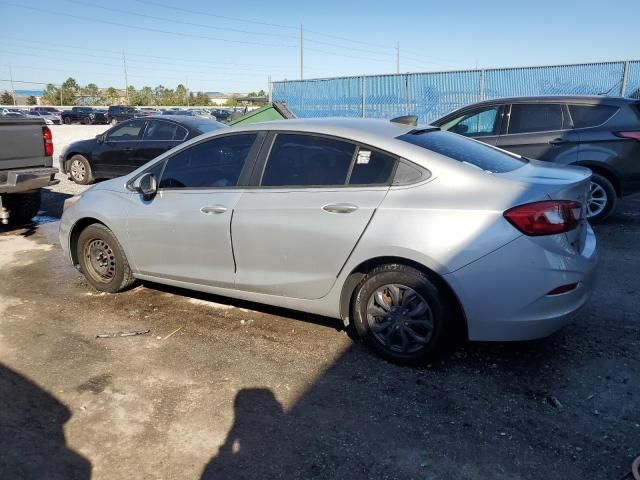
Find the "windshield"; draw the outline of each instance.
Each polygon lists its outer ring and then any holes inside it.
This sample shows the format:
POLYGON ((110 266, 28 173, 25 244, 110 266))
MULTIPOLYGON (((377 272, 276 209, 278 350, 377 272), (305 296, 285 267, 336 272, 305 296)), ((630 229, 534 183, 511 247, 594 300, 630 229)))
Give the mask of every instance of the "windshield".
POLYGON ((396 138, 421 147, 474 167, 493 173, 505 173, 516 169, 526 164, 527 160, 521 157, 453 133, 437 130, 426 130, 413 133, 408 133, 396 138))

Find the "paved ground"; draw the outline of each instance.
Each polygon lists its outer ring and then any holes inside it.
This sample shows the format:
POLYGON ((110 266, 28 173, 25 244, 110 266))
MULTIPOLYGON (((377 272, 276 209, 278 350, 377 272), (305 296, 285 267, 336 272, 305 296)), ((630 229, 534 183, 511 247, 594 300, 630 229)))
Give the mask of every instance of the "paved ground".
POLYGON ((0 467, 0 478, 95 479, 186 479, 293 478, 362 479, 619 479, 640 452, 640 197, 624 199, 618 215, 597 228, 602 258, 598 287, 590 306, 569 326, 547 340, 515 344, 472 344, 463 346, 439 362, 419 368, 400 368, 373 357, 332 320, 148 284, 119 295, 98 295, 66 261, 57 242, 57 218, 70 187, 66 181, 47 194, 39 222, 26 229, 0 230, 0 467), (151 329, 151 335, 123 338, 95 339, 97 333, 151 329))

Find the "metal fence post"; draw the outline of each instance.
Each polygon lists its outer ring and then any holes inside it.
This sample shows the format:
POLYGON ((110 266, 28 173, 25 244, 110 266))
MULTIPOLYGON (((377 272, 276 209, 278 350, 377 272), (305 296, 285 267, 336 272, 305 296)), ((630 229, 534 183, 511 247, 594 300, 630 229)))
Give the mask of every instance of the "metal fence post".
POLYGON ((479 100, 482 101, 484 100, 485 74, 485 69, 481 69, 480 71, 479 92, 479 100))
POLYGON ((620 96, 623 97, 625 96, 628 78, 628 71, 629 61, 625 61, 624 64, 623 69, 623 73, 622 77, 621 84, 620 96))
POLYGON ((362 118, 366 118, 366 77, 362 75, 361 80, 362 88, 361 86, 362 95, 362 99, 361 103, 362 109, 362 118))

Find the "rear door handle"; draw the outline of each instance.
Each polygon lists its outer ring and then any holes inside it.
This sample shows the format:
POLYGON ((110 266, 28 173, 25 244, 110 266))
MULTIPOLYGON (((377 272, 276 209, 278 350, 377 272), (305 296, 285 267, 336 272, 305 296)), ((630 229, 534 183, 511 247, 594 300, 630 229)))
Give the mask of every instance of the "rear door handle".
POLYGON ((550 141, 549 144, 554 145, 561 145, 568 142, 568 141, 562 138, 557 138, 550 141))
POLYGON ((225 206, 221 205, 215 205, 211 206, 204 206, 200 209, 201 213, 206 214, 220 214, 224 213, 228 210, 225 206))
POLYGON ((351 213, 357 210, 358 206, 353 204, 345 203, 338 203, 334 204, 329 204, 322 207, 325 211, 332 213, 351 213))

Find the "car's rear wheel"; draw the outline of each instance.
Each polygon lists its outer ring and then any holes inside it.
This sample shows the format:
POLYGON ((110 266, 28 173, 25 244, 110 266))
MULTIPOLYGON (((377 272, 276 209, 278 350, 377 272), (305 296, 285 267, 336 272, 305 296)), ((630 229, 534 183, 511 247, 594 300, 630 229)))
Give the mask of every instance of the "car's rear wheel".
POLYGON ((87 185, 93 182, 93 176, 91 166, 88 161, 84 156, 80 155, 74 155, 70 160, 69 168, 69 172, 73 181, 78 184, 83 185, 87 185))
POLYGON ((617 201, 617 197, 615 189, 610 181, 605 177, 593 172, 590 186, 589 197, 587 203, 587 216, 590 222, 595 223, 599 222, 605 219, 614 211, 617 201))
POLYGON ((67 117, 66 117, 62 119, 63 123, 67 125, 71 124, 71 119, 67 117))
POLYGON ((352 307, 352 315, 356 332, 372 349, 385 358, 397 363, 411 363, 420 361, 438 352, 442 343, 445 320, 449 315, 448 303, 439 289, 423 272, 409 266, 398 264, 390 264, 377 267, 367 274, 357 288, 352 307))
POLYGON ((6 195, 3 199, 5 205, 10 211, 9 223, 13 225, 21 225, 29 222, 38 214, 41 204, 41 193, 39 189, 37 191, 13 194, 6 195))
POLYGON ((112 293, 124 290, 136 282, 123 250, 120 244, 112 232, 105 226, 101 224, 92 224, 85 228, 79 235, 77 245, 77 257, 82 271, 89 283, 97 290, 112 293))
POLYGON ((86 117, 82 119, 81 123, 85 125, 87 125, 91 124, 91 119, 87 117, 86 117))

